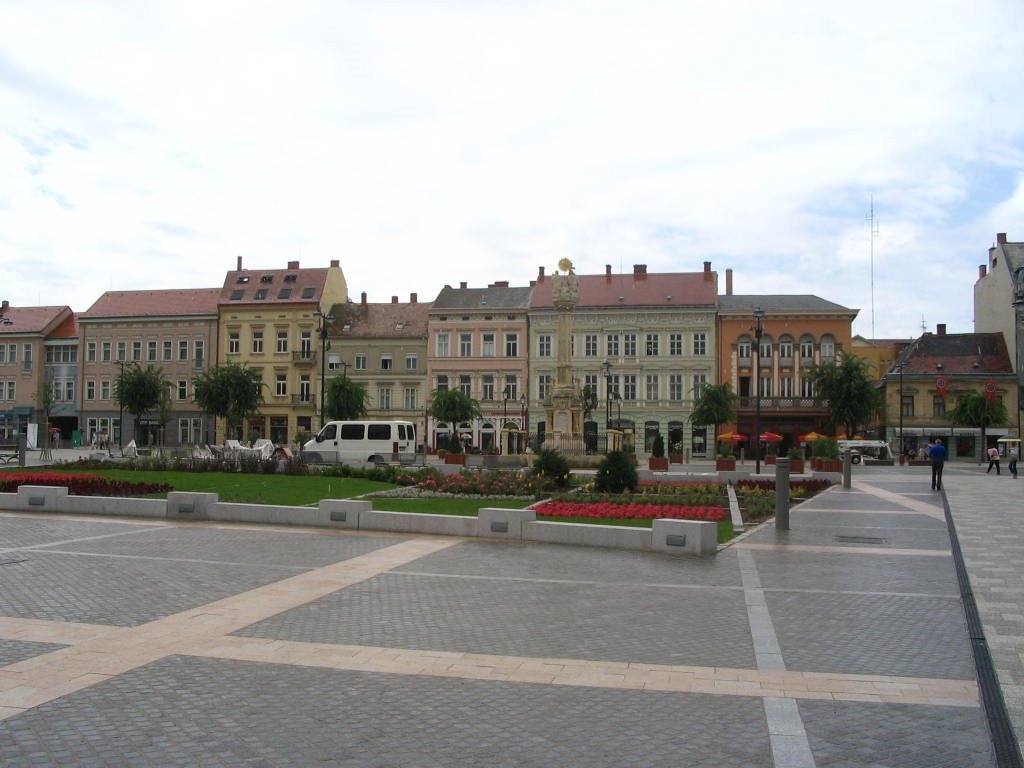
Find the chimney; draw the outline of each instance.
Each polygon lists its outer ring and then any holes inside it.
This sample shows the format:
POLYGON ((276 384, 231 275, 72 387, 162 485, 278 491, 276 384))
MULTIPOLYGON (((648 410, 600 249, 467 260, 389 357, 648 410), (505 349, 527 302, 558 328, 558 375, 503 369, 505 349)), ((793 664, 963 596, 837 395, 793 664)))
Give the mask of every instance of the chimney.
POLYGON ((365 291, 361 293, 361 303, 364 307, 367 303, 367 294, 365 291))
POLYGON ((1007 242, 1007 238, 1006 233, 998 233, 997 236, 997 241, 996 241, 998 245, 1005 245, 1007 242))
POLYGON ((465 281, 461 281, 460 284, 460 289, 467 289, 467 282, 465 281))
POLYGON ((647 276, 647 265, 641 264, 635 264, 634 267, 634 279, 639 281, 640 280, 645 280, 647 276))
POLYGON ((495 281, 487 287, 494 288, 509 288, 509 281, 495 281))
POLYGON ((296 260, 297 261, 289 261, 288 264, 287 269, 292 270, 296 270, 300 269, 300 262, 296 260))
POLYGON ((340 260, 336 259, 332 259, 330 262, 330 267, 335 268, 340 268, 340 260))
POLYGON ((987 265, 981 264, 978 269, 979 275, 978 273, 979 280, 985 278, 987 273, 987 265))
POLYGON ((545 267, 540 265, 539 269, 537 281, 541 283, 544 279, 545 273, 545 267))
POLYGON ((733 293, 733 271, 730 267, 726 271, 726 294, 724 295, 731 296, 733 293))
POLYGON ((242 269, 242 265, 243 261, 241 255, 237 255, 237 264, 236 271, 241 271, 242 269))
POLYGON ((410 303, 412 304, 416 304, 418 300, 418 296, 417 293, 410 293, 410 303))
POLYGON ((945 323, 940 323, 935 327, 937 328, 936 333, 939 336, 945 336, 947 327, 945 323))
POLYGON ((391 299, 391 303, 393 304, 397 304, 398 302, 398 297, 397 295, 393 295, 391 299))

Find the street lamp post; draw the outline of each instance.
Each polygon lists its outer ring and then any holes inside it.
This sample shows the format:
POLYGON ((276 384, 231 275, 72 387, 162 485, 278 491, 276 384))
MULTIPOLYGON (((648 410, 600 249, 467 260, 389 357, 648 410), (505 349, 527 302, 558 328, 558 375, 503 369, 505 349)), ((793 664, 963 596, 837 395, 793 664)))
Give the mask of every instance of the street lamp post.
POLYGON ((901 359, 896 365, 899 375, 899 402, 898 406, 899 412, 898 442, 899 458, 900 463, 903 463, 904 448, 903 437, 903 383, 904 363, 901 359))
POLYGON ((755 411, 754 434, 751 436, 755 451, 755 475, 760 473, 760 434, 761 424, 760 361, 760 348, 763 331, 764 310, 759 306, 752 312, 755 320, 754 332, 755 336, 755 356, 754 377, 755 411))
POLYGON ((609 361, 606 357, 601 365, 606 382, 606 434, 610 427, 610 414, 611 392, 611 373, 610 375, 611 365, 609 361))
POLYGON ((503 418, 499 434, 501 437, 500 453, 505 454, 505 441, 507 418, 507 405, 510 393, 510 386, 506 385, 502 393, 503 395, 503 418))
POLYGON ((317 311, 312 314, 320 319, 320 325, 317 331, 321 341, 321 360, 320 395, 320 426, 322 430, 325 423, 325 414, 324 410, 325 400, 326 353, 328 346, 328 338, 327 323, 332 322, 335 318, 331 315, 317 311))
POLYGON ((524 435, 524 439, 523 452, 528 447, 529 441, 528 403, 529 401, 527 395, 523 393, 520 398, 521 408, 521 418, 524 435))

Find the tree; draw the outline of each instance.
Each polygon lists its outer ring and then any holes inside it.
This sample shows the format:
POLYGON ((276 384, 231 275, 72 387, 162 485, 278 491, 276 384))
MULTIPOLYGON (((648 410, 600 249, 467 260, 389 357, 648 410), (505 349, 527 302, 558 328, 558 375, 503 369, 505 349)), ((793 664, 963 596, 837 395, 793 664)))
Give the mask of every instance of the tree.
POLYGON ((581 389, 581 401, 583 420, 587 421, 591 415, 596 409, 598 404, 598 395, 596 386, 586 385, 581 389))
POLYGON ((327 384, 326 399, 324 407, 326 418, 330 420, 356 420, 366 415, 368 394, 365 386, 347 377, 334 377, 327 384))
POLYGON ((237 435, 246 417, 257 412, 263 402, 261 372, 244 365, 232 363, 221 366, 214 366, 195 379, 195 401, 203 411, 226 421, 226 436, 237 435))
POLYGON ((730 421, 734 418, 737 401, 737 397, 732 391, 728 382, 722 384, 705 386, 695 403, 691 417, 692 422, 696 424, 714 424, 714 437, 713 444, 717 446, 717 436, 719 424, 730 421))
POLYGON ((842 427, 848 437, 852 438, 862 426, 866 426, 881 404, 881 392, 869 371, 870 363, 865 359, 850 354, 843 355, 840 362, 832 362, 811 365, 808 374, 819 397, 826 401, 832 427, 842 427))
POLYGON ((165 388, 162 392, 156 407, 156 417, 160 427, 160 446, 164 447, 166 439, 166 426, 171 420, 173 416, 173 406, 169 391, 165 388))
POLYGON ((157 408, 162 394, 166 395, 168 384, 162 369, 147 364, 146 368, 132 366, 123 370, 115 382, 114 394, 116 400, 122 408, 134 417, 134 434, 138 435, 138 423, 143 415, 157 408))
POLYGON ((453 424, 453 431, 450 446, 451 452, 456 453, 461 452, 461 444, 456 433, 459 424, 481 416, 479 403, 466 395, 459 389, 447 389, 445 390, 437 390, 432 393, 430 409, 431 416, 437 421, 449 422, 453 424))
POLYGON ((52 459, 51 442, 49 431, 49 425, 54 403, 52 384, 44 381, 40 386, 36 396, 37 404, 43 416, 42 434, 36 437, 40 448, 40 460, 46 460, 52 459))
POLYGON ((949 414, 950 421, 954 424, 960 426, 979 427, 981 432, 980 450, 982 459, 986 446, 986 428, 994 426, 1001 426, 1008 422, 1008 412, 1003 402, 995 397, 989 397, 984 392, 970 391, 959 395, 955 408, 949 414))

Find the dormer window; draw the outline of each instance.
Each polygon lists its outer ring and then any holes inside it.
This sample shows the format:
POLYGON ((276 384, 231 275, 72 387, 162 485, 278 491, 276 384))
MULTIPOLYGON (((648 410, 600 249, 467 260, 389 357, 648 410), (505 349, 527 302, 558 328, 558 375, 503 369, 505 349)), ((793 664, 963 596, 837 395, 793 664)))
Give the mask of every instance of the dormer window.
POLYGON ((286 274, 283 279, 287 283, 292 283, 296 282, 297 278, 297 274, 286 274))
POLYGON ((230 300, 234 301, 241 300, 244 294, 244 289, 234 289, 231 294, 230 300))
POLYGON ((242 284, 248 283, 249 281, 249 276, 247 275, 240 275, 237 279, 237 283, 242 284))
POLYGON ((271 283, 273 280, 273 275, 265 275, 261 276, 261 283, 268 284, 266 283, 271 283))
POLYGON ((268 289, 262 288, 256 291, 254 298, 257 300, 265 300, 268 294, 268 289))
POLYGON ((280 300, 291 298, 290 297, 292 289, 289 287, 284 287, 279 290, 277 298, 280 300))
POLYGON ((314 287, 310 286, 303 289, 301 298, 306 299, 310 299, 314 297, 315 291, 314 287))

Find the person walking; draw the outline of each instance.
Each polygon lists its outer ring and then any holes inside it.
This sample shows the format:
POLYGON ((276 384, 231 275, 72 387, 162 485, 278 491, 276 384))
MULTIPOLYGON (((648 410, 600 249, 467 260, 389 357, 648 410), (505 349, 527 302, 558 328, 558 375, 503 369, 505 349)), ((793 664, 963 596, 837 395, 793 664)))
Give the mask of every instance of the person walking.
POLYGON ((941 439, 936 439, 929 449, 929 456, 931 460, 932 472, 932 490, 942 491, 942 477, 944 465, 947 455, 947 449, 942 443, 941 439))
POLYGON ((987 475, 994 466, 997 472, 997 476, 1001 474, 1000 467, 1000 457, 998 448, 994 447, 988 448, 988 458, 989 462, 988 467, 986 470, 987 475))
POLYGON ((1015 480, 1017 477, 1017 462, 1019 457, 1020 447, 1019 443, 1011 446, 1009 450, 1009 460, 1008 467, 1010 472, 1015 480))

